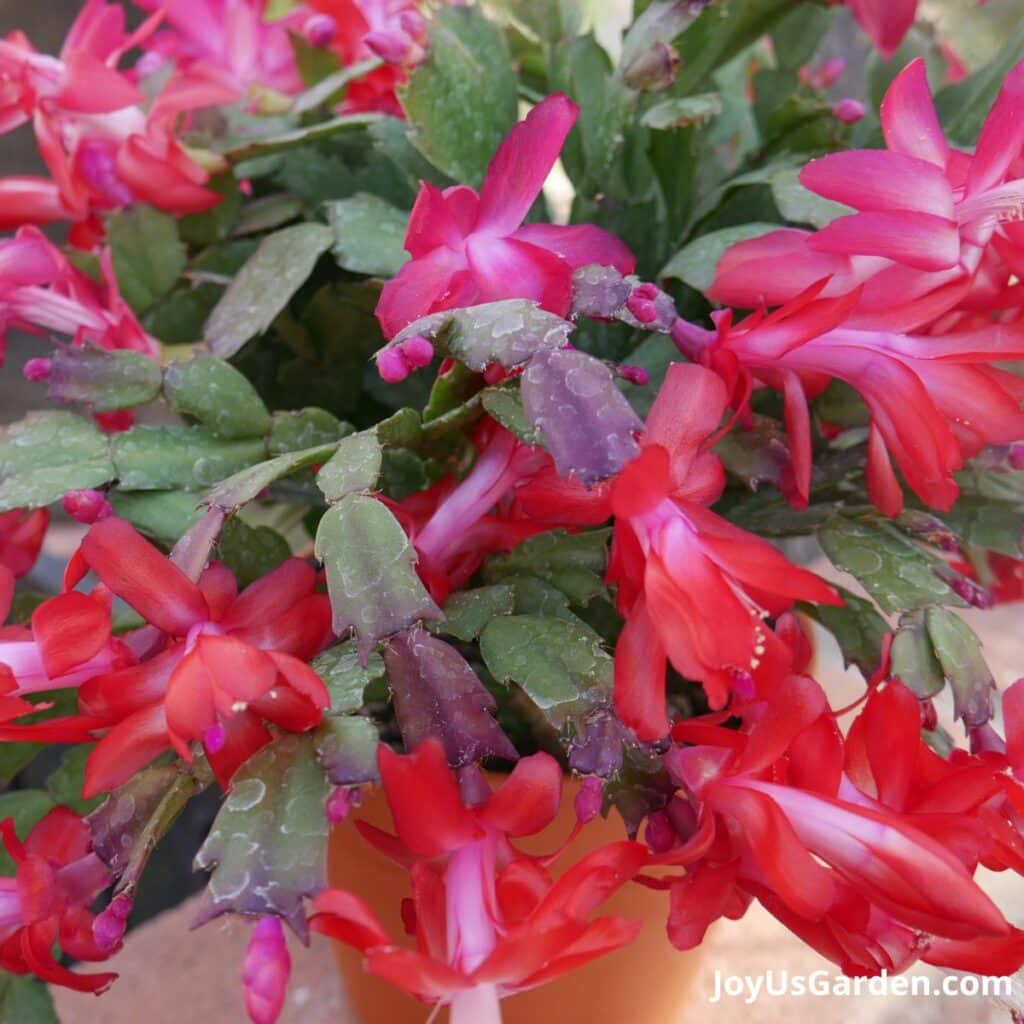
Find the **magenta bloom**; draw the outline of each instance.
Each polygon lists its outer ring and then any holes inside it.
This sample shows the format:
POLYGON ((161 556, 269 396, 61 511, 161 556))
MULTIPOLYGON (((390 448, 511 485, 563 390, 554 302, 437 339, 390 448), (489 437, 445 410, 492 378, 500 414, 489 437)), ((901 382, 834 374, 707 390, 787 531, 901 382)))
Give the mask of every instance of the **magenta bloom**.
POLYGON ((720 260, 709 296, 719 302, 745 308, 783 304, 822 278, 830 279, 823 296, 834 296, 865 287, 850 325, 910 331, 930 323, 967 299, 986 313, 1020 301, 1010 286, 1018 275, 1024 188, 1018 158, 1024 145, 1024 63, 1011 70, 982 128, 973 155, 952 148, 944 136, 929 90, 922 60, 910 63, 891 84, 880 109, 887 149, 840 151, 809 162, 799 177, 805 188, 857 211, 839 217, 815 233, 785 228, 731 247, 720 260))
POLYGON ((514 127, 491 160, 480 193, 464 185, 443 190, 423 182, 411 215, 404 246, 412 258, 384 288, 376 312, 385 334, 391 338, 405 326, 429 313, 509 298, 533 299, 550 312, 565 316, 570 308, 572 271, 591 262, 613 266, 623 273, 632 273, 636 261, 624 244, 604 230, 590 225, 522 224, 579 113, 575 103, 558 93, 545 99, 514 127))
POLYGON ((846 4, 850 9, 857 22, 886 59, 891 58, 914 23, 918 0, 846 0, 846 4))

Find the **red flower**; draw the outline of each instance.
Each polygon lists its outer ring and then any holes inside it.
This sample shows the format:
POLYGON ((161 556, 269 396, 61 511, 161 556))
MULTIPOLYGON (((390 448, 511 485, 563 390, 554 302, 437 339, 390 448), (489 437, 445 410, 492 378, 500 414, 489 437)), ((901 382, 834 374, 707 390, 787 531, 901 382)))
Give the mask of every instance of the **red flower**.
POLYGON ((664 861, 688 864, 687 875, 674 885, 669 935, 683 949, 698 944, 708 924, 723 912, 738 917, 752 895, 807 941, 852 973, 900 970, 919 958, 953 967, 971 962, 988 964, 985 970, 1013 971, 1024 959, 1024 934, 1011 927, 970 876, 989 840, 960 800, 967 782, 947 778, 944 791, 933 790, 930 801, 914 794, 931 768, 919 737, 920 715, 916 699, 896 683, 875 691, 850 735, 854 753, 844 762, 843 743, 819 685, 807 676, 790 675, 767 702, 756 702, 737 712, 744 721, 740 732, 720 727, 720 716, 677 724, 672 739, 694 745, 672 748, 665 761, 699 824, 684 845, 663 856, 664 861))
POLYGON ((615 704, 621 719, 643 739, 655 739, 669 732, 664 699, 665 657, 686 677, 703 683, 712 707, 724 707, 734 689, 750 689, 759 679, 770 680, 779 654, 775 637, 763 622, 766 617, 779 614, 797 600, 841 603, 835 591, 812 573, 794 566, 770 544, 722 519, 707 508, 722 492, 724 476, 720 461, 709 449, 728 402, 726 388, 716 375, 698 366, 673 364, 648 418, 641 455, 624 469, 612 486, 612 506, 616 519, 609 578, 619 584, 618 605, 627 622, 617 646, 615 660, 615 704))
POLYGON ((271 739, 263 720, 295 732, 314 728, 330 699, 321 680, 306 663, 329 638, 330 611, 327 596, 315 592, 316 573, 299 559, 291 559, 238 594, 233 576, 224 566, 210 565, 196 584, 124 521, 111 517, 93 525, 69 571, 74 578, 91 568, 103 583, 147 620, 152 628, 140 630, 130 641, 140 652, 140 664, 91 679, 79 692, 81 711, 93 721, 110 727, 88 759, 84 794, 93 795, 119 785, 169 746, 190 761, 190 740, 201 740, 220 783, 227 784, 236 768, 271 739))
POLYGON ((387 63, 349 84, 341 108, 342 113, 377 111, 399 117, 404 115, 395 89, 407 81, 407 72, 424 58, 428 41, 426 23, 419 11, 419 0, 308 0, 308 6, 330 17, 334 27, 331 46, 345 68, 379 57, 387 63))
POLYGON ((412 259, 385 285, 376 312, 385 334, 391 338, 404 327, 429 313, 509 298, 533 299, 550 312, 565 316, 570 310, 572 273, 578 267, 592 263, 608 264, 630 274, 636 263, 626 246, 605 231, 589 225, 564 226, 522 223, 550 171, 578 114, 578 107, 562 94, 555 94, 539 104, 507 136, 490 163, 480 194, 464 185, 441 190, 424 182, 413 208, 406 237, 406 248, 412 259))
POLYGON ((33 974, 47 982, 86 992, 100 993, 118 976, 112 973, 80 974, 61 966, 54 958, 53 947, 58 942, 63 953, 80 961, 103 961, 118 947, 103 948, 92 936, 93 915, 89 909, 101 891, 110 883, 106 868, 91 850, 91 836, 84 821, 65 807, 51 810, 31 831, 23 844, 17 837, 12 818, 0 822, 3 842, 18 871, 15 878, 0 878, 0 967, 15 974, 33 974))
POLYGON ((368 970, 427 1002, 450 1004, 452 1024, 500 1022, 500 998, 536 986, 633 940, 640 925, 624 919, 608 917, 587 921, 599 905, 633 876, 647 857, 642 845, 630 842, 612 843, 590 854, 552 883, 543 861, 519 853, 509 839, 538 833, 555 819, 561 796, 561 769, 554 759, 543 753, 521 759, 501 788, 492 794, 475 768, 463 774, 460 788, 447 765, 440 743, 431 738, 405 757, 380 747, 379 768, 398 837, 358 821, 359 830, 381 852, 410 869, 417 949, 395 946, 367 905, 350 893, 331 889, 316 898, 312 928, 364 951, 368 970))
POLYGON ((871 415, 867 460, 867 482, 872 501, 889 516, 900 513, 904 496, 890 460, 895 460, 912 490, 929 506, 949 510, 959 491, 953 473, 987 444, 1010 443, 1024 436, 1024 382, 1017 376, 990 364, 1024 357, 1024 330, 1013 324, 996 324, 935 336, 918 336, 882 330, 852 328, 846 324, 857 293, 835 299, 817 299, 820 285, 770 314, 757 313, 734 325, 730 313, 719 318, 716 332, 705 332, 679 319, 673 327, 673 337, 684 351, 716 369, 731 386, 738 408, 744 405, 754 384, 765 384, 784 394, 786 424, 792 450, 791 501, 800 508, 808 502, 811 471, 811 425, 807 402, 833 378, 846 382, 861 394, 871 415))
POLYGON ((32 567, 38 558, 49 521, 49 512, 46 508, 34 510, 18 509, 0 514, 0 566, 5 567, 17 578, 25 575, 32 567))

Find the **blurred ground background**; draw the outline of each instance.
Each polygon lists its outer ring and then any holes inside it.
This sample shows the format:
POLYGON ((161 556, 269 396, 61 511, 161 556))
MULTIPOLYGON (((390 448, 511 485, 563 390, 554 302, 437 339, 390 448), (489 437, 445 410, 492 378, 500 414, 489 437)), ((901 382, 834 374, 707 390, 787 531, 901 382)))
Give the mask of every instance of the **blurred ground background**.
MULTIPOLYGON (((57 1002, 62 1024, 179 1024, 183 1020, 215 1021, 219 1024, 246 1024, 239 975, 249 928, 242 922, 218 920, 194 933, 188 930, 195 911, 195 898, 181 903, 203 880, 190 872, 190 860, 208 826, 215 798, 206 803, 196 801, 151 865, 133 923, 138 926, 112 965, 123 979, 100 1000, 58 989, 57 1002)), ((845 1024, 989 1024, 1008 1019, 1007 1011, 985 999, 835 998, 763 999, 749 1006, 737 999, 710 1005, 715 973, 754 975, 769 969, 805 975, 828 965, 756 906, 739 923, 722 923, 708 941, 696 990, 679 1024, 821 1024, 840 1020, 845 1024)), ((922 0, 922 10, 971 68, 984 62, 1024 16, 1024 0, 991 0, 981 9, 974 0, 922 0)), ((310 950, 294 949, 294 975, 282 1024, 356 1024, 347 1012, 328 943, 315 943, 310 950)), ((42 52, 57 52, 80 0, 0 0, 0 37, 19 27, 42 52)), ((973 617, 1000 685, 1006 686, 1019 674, 1024 644, 1024 607, 1016 605, 973 617)), ((14 336, 0 382, 0 424, 12 422, 42 403, 42 389, 21 379, 20 366, 45 343, 14 336)), ((846 16, 828 42, 828 56, 843 56, 848 62, 847 76, 837 84, 838 94, 863 97, 864 43, 846 16)), ((863 684, 855 673, 843 672, 835 647, 823 643, 816 672, 838 707, 861 695, 863 684)), ((39 166, 30 132, 22 131, 0 139, 0 175, 38 172, 39 166)), ((54 587, 64 561, 76 542, 75 526, 54 529, 33 583, 54 587)), ((1015 923, 1024 926, 1024 882, 1005 874, 985 878, 990 892, 1015 923)), ((603 43, 612 46, 629 0, 585 0, 603 43)), ((814 566, 829 575, 830 566, 814 566)))

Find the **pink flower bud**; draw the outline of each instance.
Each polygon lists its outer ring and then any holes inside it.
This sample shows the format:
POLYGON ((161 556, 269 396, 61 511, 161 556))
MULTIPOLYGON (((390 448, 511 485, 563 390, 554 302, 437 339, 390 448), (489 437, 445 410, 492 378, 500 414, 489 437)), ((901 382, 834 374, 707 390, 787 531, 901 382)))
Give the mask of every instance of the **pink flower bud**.
POLYGON ((310 46, 316 48, 326 48, 331 44, 337 32, 337 24, 334 18, 329 15, 321 13, 317 13, 310 16, 303 26, 303 37, 310 46))
POLYGON ((1011 446, 1008 457, 1009 463, 1012 468, 1016 470, 1020 470, 1024 471, 1024 443, 1019 443, 1011 446))
POLYGON ((601 780, 595 776, 589 776, 584 779, 581 788, 574 799, 574 808, 578 821, 582 824, 586 824, 593 820, 600 813, 603 802, 603 785, 601 780))
POLYGON ((261 918, 252 931, 243 966, 243 979, 245 1003, 251 1021, 255 1024, 274 1024, 281 1012, 291 968, 291 961, 286 945, 282 926, 278 918, 267 916, 261 918))
POLYGON ((400 349, 395 347, 389 347, 378 352, 376 356, 376 365, 381 379, 388 383, 399 383, 409 375, 410 369, 400 349))
POLYGON ((410 38, 419 43, 424 44, 428 41, 428 33, 426 20, 418 10, 408 9, 401 12, 398 18, 399 26, 410 38))
POLYGON ((350 792, 345 786, 339 786, 331 794, 326 805, 326 814, 330 824, 338 824, 345 820, 354 806, 354 802, 350 797, 350 792))
POLYGON ((428 366, 434 357, 434 348, 428 339, 419 335, 414 335, 402 343, 399 348, 407 366, 410 372, 428 366))
POLYGON ((209 753, 215 755, 223 749, 226 743, 226 732, 222 724, 218 722, 211 725, 204 731, 203 738, 203 745, 209 753))
POLYGON ((123 894, 115 897, 105 909, 95 917, 92 926, 93 938, 104 952, 111 953, 119 946, 123 938, 133 905, 132 899, 123 894))
POLYGON ((671 849, 676 839, 676 833, 668 814, 663 810, 652 812, 648 817, 644 837, 647 844, 654 853, 663 853, 671 849))
POLYGON ((384 29, 368 33, 362 40, 368 49, 383 60, 392 64, 402 64, 408 62, 415 45, 412 39, 401 29, 384 29))
POLYGON ((814 74, 814 82, 818 87, 823 89, 833 84, 844 75, 846 66, 843 58, 833 58, 822 63, 816 70, 814 74))
POLYGON ((618 369, 618 373, 621 378, 629 382, 638 386, 646 386, 650 380, 649 373, 642 367, 630 365, 621 365, 618 369))
POLYGON ((836 119, 845 124, 854 124, 863 118, 867 112, 865 105, 859 101, 851 98, 844 98, 833 105, 832 110, 833 115, 836 119))
POLYGON ((67 492, 62 499, 62 503, 64 510, 70 517, 78 522, 89 525, 112 514, 113 510, 111 505, 100 491, 90 489, 80 489, 67 492))
POLYGON ((41 382, 50 380, 52 363, 51 359, 38 357, 27 360, 23 368, 23 375, 26 380, 34 382, 41 382))
POLYGON ((631 292, 626 302, 627 309, 641 324, 648 324, 653 322, 657 319, 658 313, 656 302, 659 292, 653 284, 646 283, 638 286, 631 292))

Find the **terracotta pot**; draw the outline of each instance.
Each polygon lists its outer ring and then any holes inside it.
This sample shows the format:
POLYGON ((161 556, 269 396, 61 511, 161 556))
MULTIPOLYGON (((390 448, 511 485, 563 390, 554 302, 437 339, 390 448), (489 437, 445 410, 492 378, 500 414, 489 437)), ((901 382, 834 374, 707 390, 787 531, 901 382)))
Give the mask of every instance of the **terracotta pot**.
MULTIPOLYGON (((700 952, 680 953, 673 948, 665 935, 668 895, 630 883, 605 904, 599 912, 643 920, 645 928, 632 944, 567 974, 553 982, 502 1001, 504 1024, 678 1024, 699 966, 700 952)), ((353 891, 368 902, 396 940, 404 935, 399 909, 401 899, 409 895, 406 873, 372 850, 349 823, 335 829, 331 840, 329 869, 331 884, 353 891)), ((337 955, 349 1001, 362 1024, 426 1024, 431 1008, 365 972, 359 953, 337 943, 337 955)), ((557 848, 575 822, 573 802, 578 785, 567 782, 559 815, 546 832, 515 843, 528 852, 545 853, 557 848)), ((624 838, 620 821, 613 815, 607 821, 600 818, 589 824, 567 853, 564 866, 598 846, 624 838)), ((357 815, 389 831, 393 828, 382 790, 369 791, 357 815)), ((435 1020, 448 1021, 446 1010, 435 1020)))

